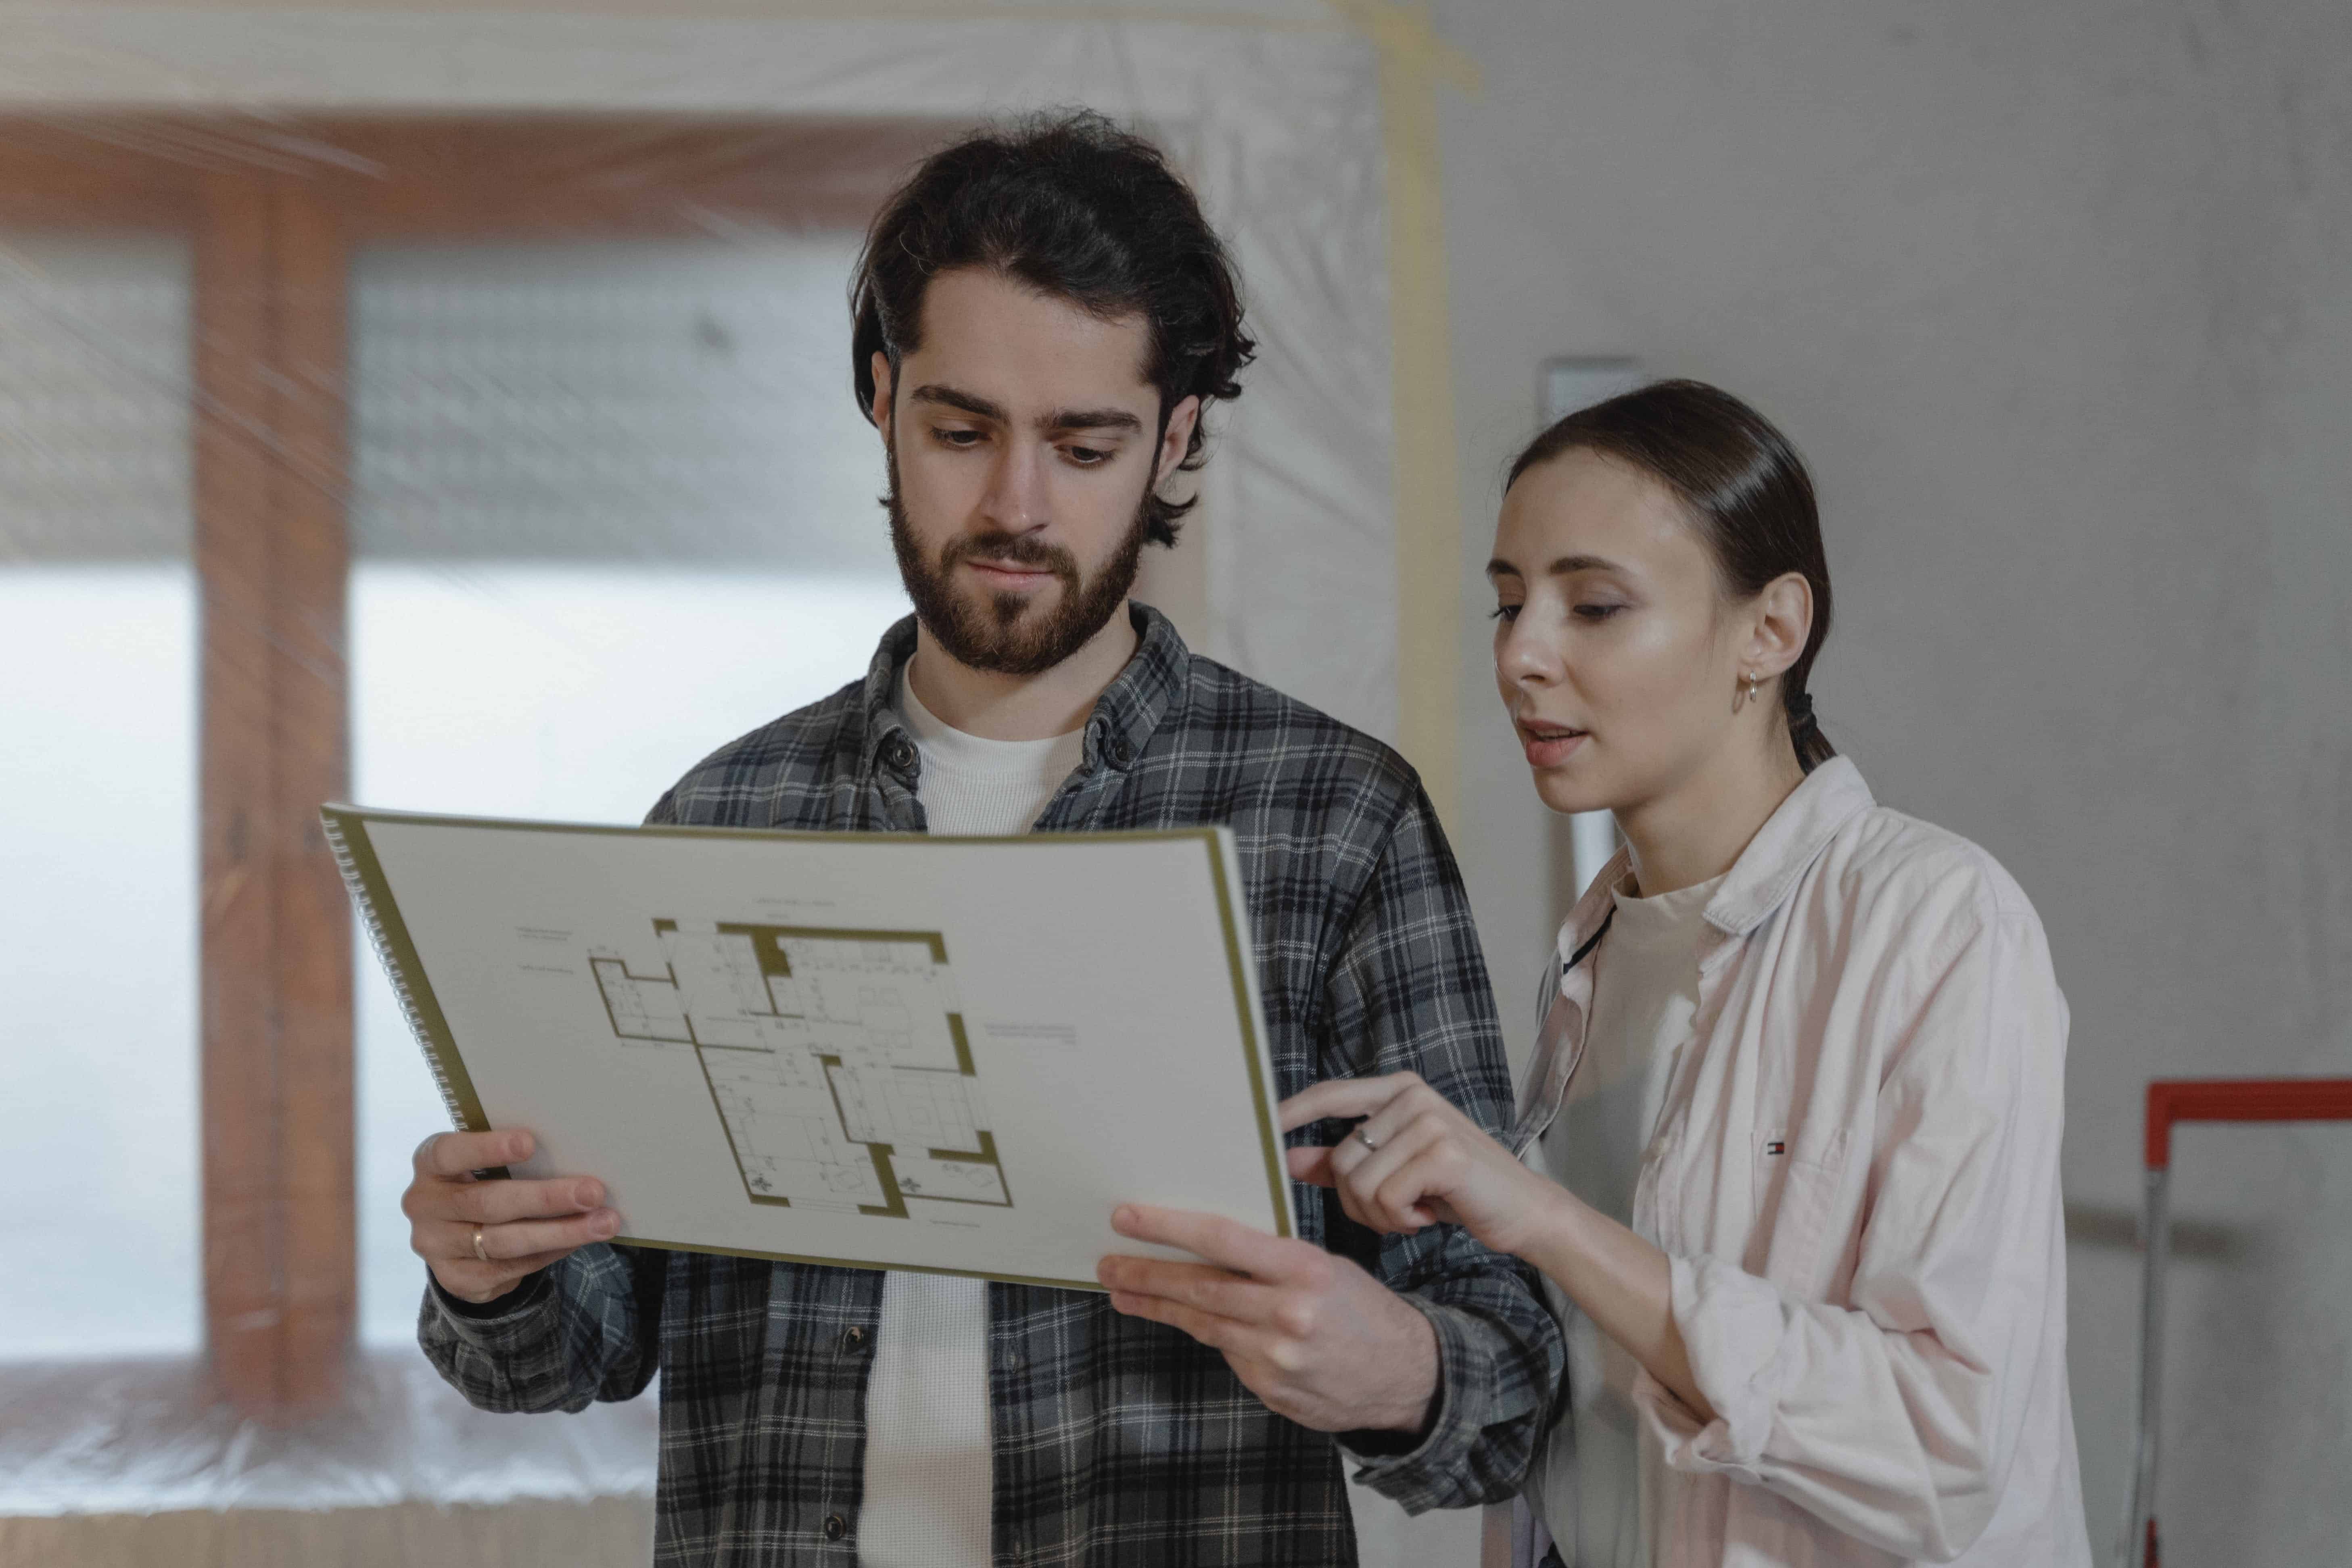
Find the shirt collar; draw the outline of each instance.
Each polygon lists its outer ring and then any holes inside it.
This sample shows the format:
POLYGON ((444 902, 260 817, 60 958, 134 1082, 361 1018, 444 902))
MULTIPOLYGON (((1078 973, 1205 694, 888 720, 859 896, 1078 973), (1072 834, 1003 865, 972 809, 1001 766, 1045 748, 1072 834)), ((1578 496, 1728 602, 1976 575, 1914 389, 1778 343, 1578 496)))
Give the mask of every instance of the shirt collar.
MULTIPOLYGON (((1706 921, 1728 938, 1745 936, 1781 905, 1801 876, 1843 826, 1876 803, 1853 761, 1839 755, 1818 765, 1776 809, 1736 859, 1704 911, 1706 921)), ((1613 895, 1632 889, 1631 848, 1622 845, 1578 902, 1562 929, 1559 944, 1564 962, 1584 950, 1613 909, 1613 895)))
POLYGON ((1876 803, 1854 763, 1838 755, 1815 767, 1764 824, 1735 862, 1706 911, 1706 920, 1728 936, 1744 936, 1777 910, 1838 832, 1876 803))
MULTIPOLYGON (((1141 753, 1159 726, 1175 706, 1189 675, 1190 651, 1168 617, 1147 605, 1130 601, 1129 613, 1139 641, 1136 652, 1097 700, 1086 727, 1082 765, 1089 770, 1105 764, 1122 770, 1141 753)), ((862 766, 869 772, 892 738, 907 736, 894 701, 899 670, 915 651, 918 621, 911 614, 889 628, 881 639, 863 683, 859 710, 863 731, 859 750, 862 766)))

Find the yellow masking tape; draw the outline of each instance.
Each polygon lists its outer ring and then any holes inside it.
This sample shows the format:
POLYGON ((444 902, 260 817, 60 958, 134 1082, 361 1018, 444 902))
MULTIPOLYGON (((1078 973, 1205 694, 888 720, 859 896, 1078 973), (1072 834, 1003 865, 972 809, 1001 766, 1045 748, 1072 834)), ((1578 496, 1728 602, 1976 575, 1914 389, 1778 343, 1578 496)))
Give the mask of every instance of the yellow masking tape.
POLYGON ((1399 744, 1417 770, 1444 825, 1458 827, 1461 531, 1436 100, 1440 81, 1475 92, 1479 77, 1475 62, 1435 37, 1425 7, 1386 0, 1333 0, 1341 14, 1366 33, 1378 49, 1387 210, 1392 352, 1393 469, 1397 572, 1399 744))

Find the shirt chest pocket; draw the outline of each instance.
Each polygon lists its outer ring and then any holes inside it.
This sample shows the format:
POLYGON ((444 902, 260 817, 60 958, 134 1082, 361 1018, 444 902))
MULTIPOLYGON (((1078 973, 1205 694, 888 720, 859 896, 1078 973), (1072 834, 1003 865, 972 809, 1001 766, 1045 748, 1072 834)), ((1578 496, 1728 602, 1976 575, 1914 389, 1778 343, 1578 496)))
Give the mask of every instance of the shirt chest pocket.
POLYGON ((1826 1253, 1845 1174, 1848 1132, 1842 1127, 1824 1136, 1807 1138, 1803 1128, 1781 1128, 1756 1133, 1751 1158, 1753 1208, 1750 1235, 1742 1267, 1783 1287, 1810 1288, 1826 1253))

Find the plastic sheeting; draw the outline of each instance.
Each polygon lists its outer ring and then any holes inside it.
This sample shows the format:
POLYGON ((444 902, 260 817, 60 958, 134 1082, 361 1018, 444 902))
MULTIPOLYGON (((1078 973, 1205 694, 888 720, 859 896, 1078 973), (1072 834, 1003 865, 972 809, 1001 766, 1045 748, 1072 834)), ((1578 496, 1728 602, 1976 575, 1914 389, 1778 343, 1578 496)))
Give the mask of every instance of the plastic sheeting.
MULTIPOLYGON (((1381 735, 1395 731, 1387 308, 1373 59, 1320 5, 1193 8, 745 20, 105 7, 14 11, 0 82, 0 603, 43 607, 14 622, 0 697, 22 743, 0 762, 0 880, 44 896, 0 900, 11 1047, 0 1060, 0 1173, 19 1195, 1 1222, 0 1443, 0 1513, 483 1501, 650 1490, 653 1400, 537 1421, 468 1409, 402 1342, 422 1279, 395 1207, 410 1144, 440 1123, 427 1081, 366 963, 358 972, 359 1337, 337 1405, 291 1426, 243 1419, 215 1397, 199 1347, 196 734, 226 693, 202 672, 205 477, 189 455, 206 432, 259 448, 308 501, 339 508, 347 539, 352 793, 374 804, 628 819, 702 751, 855 675, 899 604, 875 505, 879 450, 849 401, 843 300, 859 182, 827 189, 824 160, 749 164, 753 181, 804 182, 806 203, 731 207, 709 142, 646 129, 666 116, 750 128, 914 119, 940 127, 1028 107, 1086 102, 1149 129, 1187 168, 1241 266, 1259 357, 1217 436, 1183 560, 1156 565, 1202 647, 1381 735), (8 188, 28 163, 130 151, 184 167, 203 201, 257 172, 303 191, 405 179, 355 127, 419 115, 483 123, 558 115, 593 131, 543 160, 516 214, 379 225, 342 256, 340 364, 224 366, 205 301, 298 325, 309 302, 206 279, 184 205, 84 213, 8 188), (691 186, 653 226, 520 222, 537 210, 646 213, 691 186), (206 394, 226 377, 294 411, 284 426, 206 394)), ((460 145, 444 153, 451 189, 481 183, 460 145)))
POLYGON ((284 1426, 247 1421, 214 1397, 202 1368, 185 1360, 126 1359, 0 1366, 0 1506, 12 1514, 161 1512, 203 1509, 307 1509, 378 1506, 424 1499, 445 1504, 497 1503, 520 1497, 557 1498, 651 1494, 657 1422, 656 1394, 573 1415, 517 1416, 478 1412, 457 1398, 419 1354, 382 1351, 357 1358, 339 1405, 321 1415, 284 1426))

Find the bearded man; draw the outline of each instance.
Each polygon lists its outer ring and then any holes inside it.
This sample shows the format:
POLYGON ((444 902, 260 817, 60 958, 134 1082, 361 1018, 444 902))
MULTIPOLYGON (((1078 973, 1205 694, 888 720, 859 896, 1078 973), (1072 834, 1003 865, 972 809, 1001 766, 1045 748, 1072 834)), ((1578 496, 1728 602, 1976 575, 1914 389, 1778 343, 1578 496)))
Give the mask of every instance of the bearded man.
MULTIPOLYGON (((1412 1070, 1491 1130, 1507 1121, 1506 1060, 1457 868, 1413 772, 1386 746, 1187 649, 1165 616, 1129 598, 1143 548, 1174 546, 1184 510, 1161 487, 1203 458, 1202 405, 1233 396, 1251 352, 1231 265, 1189 190, 1150 144, 1083 113, 971 137, 929 158, 876 218, 853 289, 855 387, 888 454, 887 522, 915 614, 886 634, 865 680, 740 738, 695 767, 654 806, 650 822, 836 831, 1066 833, 1226 824, 1239 846, 1275 1070, 1285 1096, 1324 1079, 1412 1070)), ((447 1379, 485 1409, 548 1412, 635 1396, 661 1372, 658 1563, 911 1565, 1353 1563, 1357 1552, 1341 1466, 1412 1510, 1507 1497, 1524 1475, 1559 1382, 1561 1339, 1528 1273, 1449 1226, 1384 1238, 1352 1222, 1318 1187, 1297 1186, 1300 1240, 1175 1211, 1122 1207, 1118 1228, 1204 1260, 1106 1259, 1107 1294, 625 1247, 595 1180, 471 1182, 468 1172, 527 1157, 529 1133, 505 1131, 428 1140, 404 1205, 430 1275, 419 1338, 447 1379)))

